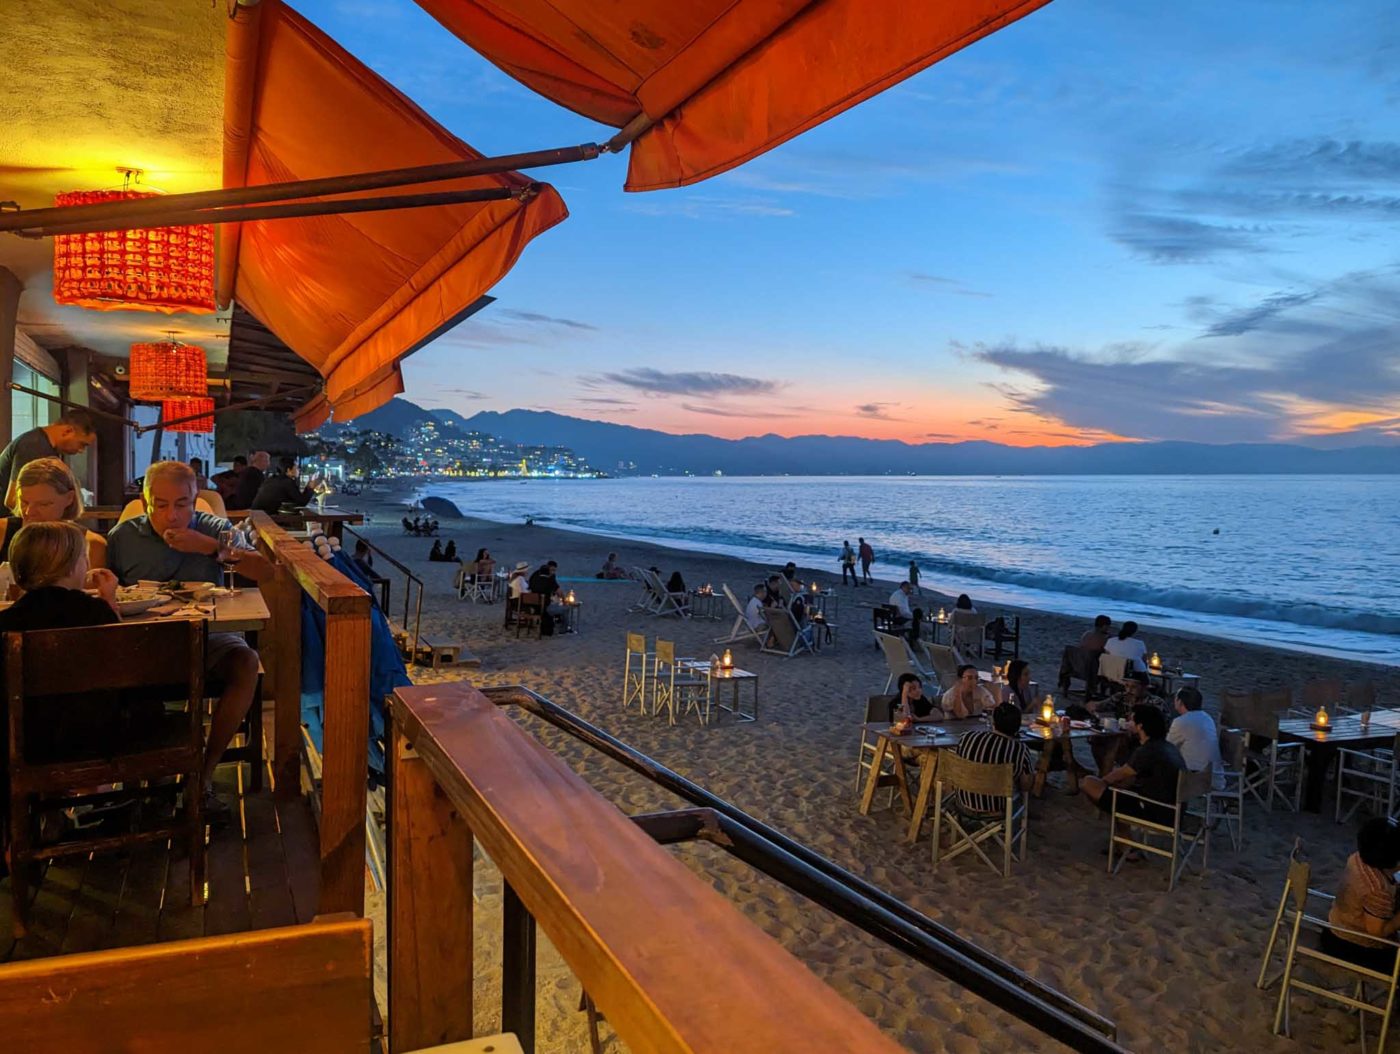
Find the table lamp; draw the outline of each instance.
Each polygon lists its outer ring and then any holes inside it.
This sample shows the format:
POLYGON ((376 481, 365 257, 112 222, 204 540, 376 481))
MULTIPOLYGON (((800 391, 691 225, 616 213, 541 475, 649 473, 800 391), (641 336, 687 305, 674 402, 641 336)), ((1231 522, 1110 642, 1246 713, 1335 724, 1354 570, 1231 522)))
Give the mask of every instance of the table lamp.
POLYGON ((1162 668, 1162 661, 1159 655, 1154 652, 1149 661, 1149 665, 1153 670, 1160 671, 1162 668))
POLYGON ((1318 731, 1326 731, 1329 727, 1329 717, 1324 706, 1319 707, 1314 721, 1311 726, 1318 731))
POLYGON ((729 670, 733 668, 733 659, 730 649, 726 648, 721 659, 721 668, 725 670, 729 670))
POLYGON ((1043 702, 1041 710, 1041 721, 1046 724, 1050 724, 1054 719, 1054 702, 1052 696, 1047 695, 1043 702))

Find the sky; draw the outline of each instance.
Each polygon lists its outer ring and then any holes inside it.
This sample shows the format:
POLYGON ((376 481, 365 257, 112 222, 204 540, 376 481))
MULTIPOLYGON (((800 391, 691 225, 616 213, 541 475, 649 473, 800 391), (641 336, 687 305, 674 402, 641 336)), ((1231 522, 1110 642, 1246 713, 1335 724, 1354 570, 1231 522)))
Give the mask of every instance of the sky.
MULTIPOLYGON (((536 172, 562 193, 572 216, 534 241, 492 293, 498 302, 405 361, 406 396, 421 405, 464 413, 527 407, 673 432, 727 436, 826 434, 936 442, 978 439, 1021 445, 1157 440, 1400 444, 1400 6, 1390 0, 1059 0, 732 172, 688 188, 628 195, 621 156, 536 172)), ((467 48, 408 0, 302 0, 294 5, 458 136, 489 155, 604 140, 612 131, 538 97, 467 48)))

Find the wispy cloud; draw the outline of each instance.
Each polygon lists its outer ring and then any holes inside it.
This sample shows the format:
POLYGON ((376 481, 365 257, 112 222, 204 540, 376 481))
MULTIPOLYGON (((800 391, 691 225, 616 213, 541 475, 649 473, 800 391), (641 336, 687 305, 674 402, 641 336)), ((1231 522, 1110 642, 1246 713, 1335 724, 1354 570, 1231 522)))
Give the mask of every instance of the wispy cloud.
POLYGON ((650 368, 635 368, 622 371, 603 374, 600 381, 658 395, 699 396, 726 396, 767 395, 778 391, 783 386, 776 381, 727 373, 701 372, 668 372, 650 368))
POLYGON ((888 413, 889 408, 897 407, 901 404, 893 402, 871 402, 855 406, 855 412, 856 416, 877 420, 889 421, 902 420, 904 419, 893 416, 888 413))
POLYGON ((470 389, 460 388, 440 388, 435 390, 442 394, 449 394, 457 396, 460 399, 470 401, 481 401, 490 398, 484 393, 470 389))
POLYGON ((618 398, 606 397, 580 397, 574 400, 579 403, 600 406, 630 406, 634 405, 630 400, 618 398))
POLYGON ((1263 236, 1269 231, 1261 226, 1223 225, 1178 215, 1168 215, 1129 210, 1118 213, 1110 232, 1111 237, 1137 255, 1154 263, 1186 264, 1210 261, 1228 253, 1261 253, 1266 248, 1263 236))
POLYGON ((648 216, 676 216, 694 220, 751 218, 755 217, 782 218, 798 215, 795 209, 769 198, 746 198, 696 194, 683 197, 649 197, 645 200, 628 200, 621 206, 628 211, 648 216))
POLYGON ((495 313, 516 321, 553 326, 560 326, 573 329, 596 332, 598 327, 584 322, 568 318, 552 316, 536 312, 513 309, 503 309, 495 313))
POLYGON ((907 272, 906 276, 909 281, 915 284, 956 295, 978 298, 992 298, 994 294, 974 289, 969 287, 959 280, 947 277, 919 272, 907 272))
POLYGON ((682 402, 681 408, 692 413, 710 416, 760 421, 772 418, 790 418, 799 416, 798 414, 781 411, 774 411, 766 407, 761 410, 728 407, 717 405, 702 405, 682 402))
POLYGON ((1286 294, 1281 293, 1270 296, 1254 306, 1226 313, 1209 326, 1200 336, 1204 337, 1228 337, 1242 335, 1265 327, 1292 309, 1312 303, 1318 299, 1318 292, 1286 294))

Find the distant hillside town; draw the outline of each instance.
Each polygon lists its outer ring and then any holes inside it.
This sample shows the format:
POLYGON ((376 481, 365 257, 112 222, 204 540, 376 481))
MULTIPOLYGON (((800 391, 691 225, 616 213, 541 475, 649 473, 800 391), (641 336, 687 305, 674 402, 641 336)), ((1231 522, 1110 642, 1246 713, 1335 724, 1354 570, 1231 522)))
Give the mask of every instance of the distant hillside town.
POLYGON ((364 477, 435 476, 470 478, 595 478, 602 475, 568 446, 517 443, 482 431, 462 429, 454 420, 441 418, 401 400, 395 400, 417 413, 380 414, 378 419, 327 426, 304 440, 312 457, 335 475, 364 477))

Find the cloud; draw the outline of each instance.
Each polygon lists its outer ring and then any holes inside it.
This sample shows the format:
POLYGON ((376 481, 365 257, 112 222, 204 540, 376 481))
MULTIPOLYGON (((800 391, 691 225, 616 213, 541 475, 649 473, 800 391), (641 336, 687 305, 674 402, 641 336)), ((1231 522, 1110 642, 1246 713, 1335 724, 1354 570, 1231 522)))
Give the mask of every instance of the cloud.
POLYGON ((659 395, 700 396, 727 396, 768 395, 777 392, 782 386, 779 382, 727 373, 701 372, 667 372, 650 368, 634 368, 618 372, 603 374, 600 379, 605 382, 659 395))
POLYGON ((956 295, 979 298, 992 298, 994 294, 969 288, 959 280, 941 276, 927 274, 919 272, 908 272, 907 277, 909 281, 922 286, 931 286, 956 295))
POLYGON ((1227 253, 1258 253, 1264 251, 1265 245, 1261 236, 1268 232, 1264 227, 1226 226, 1184 217, 1132 211, 1119 213, 1109 235, 1135 254, 1155 263, 1178 264, 1209 261, 1227 253))
POLYGON ((689 219, 728 219, 758 217, 780 218, 798 215, 795 209, 766 198, 746 198, 693 194, 686 197, 649 198, 643 201, 625 201, 622 207, 628 211, 649 216, 676 216, 689 219))
POLYGON ((479 401, 488 399, 489 396, 478 391, 461 388, 441 388, 435 390, 440 393, 456 395, 461 399, 471 401, 479 401))
POLYGON ((954 184, 990 176, 1022 174, 1025 170, 1021 162, 932 150, 897 160, 875 153, 835 150, 819 151, 800 149, 783 152, 779 158, 754 161, 721 177, 722 183, 770 193, 793 194, 848 200, 863 200, 901 196, 911 187, 931 184, 954 184))
POLYGON ((577 402, 591 405, 610 406, 629 406, 633 405, 630 400, 618 398, 604 397, 581 397, 574 400, 577 402))
POLYGON ((891 407, 896 407, 901 404, 891 402, 872 402, 855 406, 855 415, 871 419, 889 421, 903 419, 889 415, 886 410, 891 407))
POLYGON ((495 314, 522 322, 565 327, 580 330, 596 332, 598 328, 590 324, 571 319, 546 315, 535 312, 512 309, 502 309, 495 314))
POLYGON ((767 407, 751 409, 731 408, 720 406, 705 406, 688 403, 681 403, 681 408, 692 413, 718 417, 760 420, 772 418, 796 418, 799 414, 771 410, 767 407))
POLYGON ((1312 303, 1318 299, 1318 292, 1288 294, 1281 293, 1272 295, 1253 307, 1226 313, 1206 329, 1201 337, 1216 337, 1237 336, 1266 327, 1291 309, 1312 303))

